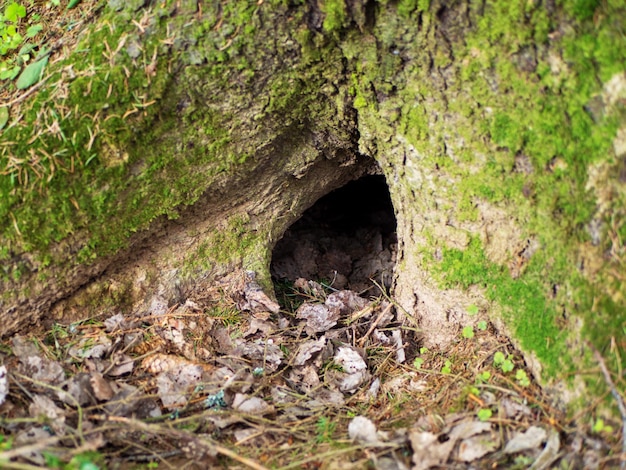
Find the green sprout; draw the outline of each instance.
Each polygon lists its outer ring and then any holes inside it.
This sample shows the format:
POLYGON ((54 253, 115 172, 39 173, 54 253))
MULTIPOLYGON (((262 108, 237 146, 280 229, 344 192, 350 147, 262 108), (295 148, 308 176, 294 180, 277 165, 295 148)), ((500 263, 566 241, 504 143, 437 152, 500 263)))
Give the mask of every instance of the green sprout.
POLYGON ((491 373, 488 371, 484 371, 477 375, 477 382, 484 383, 486 383, 491 377, 491 373))
POLYGON ((598 418, 595 422, 592 428, 593 432, 598 434, 603 432, 606 433, 612 433, 614 430, 612 426, 605 424, 604 420, 600 418, 598 418))
POLYGON ((328 417, 323 416, 318 419, 316 424, 316 428, 317 432, 316 441, 319 443, 328 443, 333 441, 332 437, 334 433, 336 427, 336 423, 332 422, 328 417))
POLYGON ((514 365, 512 361, 512 356, 505 357, 502 352, 499 351, 494 354, 494 365, 498 368, 500 368, 505 374, 514 370, 514 365))
POLYGON ((519 384, 523 387, 527 387, 530 385, 530 381, 525 371, 520 369, 518 369, 516 373, 516 379, 519 384))

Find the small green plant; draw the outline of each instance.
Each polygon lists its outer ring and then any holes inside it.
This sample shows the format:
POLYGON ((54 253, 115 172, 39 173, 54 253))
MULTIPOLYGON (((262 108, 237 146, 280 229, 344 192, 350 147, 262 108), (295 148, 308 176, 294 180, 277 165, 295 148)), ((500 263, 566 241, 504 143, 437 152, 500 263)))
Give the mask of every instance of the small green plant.
POLYGON ((614 430, 612 426, 605 424, 604 420, 600 418, 598 418, 595 422, 592 428, 592 431, 597 434, 602 433, 612 433, 614 430))
POLYGON ((422 366, 424 362, 424 359, 419 357, 416 357, 413 362, 413 366, 417 369, 421 369, 422 366))
POLYGON ((420 347, 419 351, 420 355, 421 355, 425 354, 429 352, 429 349, 425 347, 420 347))
POLYGON ((516 379, 519 384, 523 387, 527 387, 531 384, 529 378, 524 370, 520 369, 519 368, 516 372, 516 379))
POLYGON ((42 454, 44 458, 46 466, 49 468, 61 468, 62 464, 61 459, 56 455, 47 452, 43 452, 42 454))
POLYGON ((225 308, 213 307, 206 312, 208 316, 220 320, 223 326, 231 326, 238 325, 241 321, 241 314, 239 310, 235 308, 225 308))
POLYGON ((505 357, 502 352, 499 351, 494 354, 494 365, 498 368, 500 368, 505 374, 514 370, 514 365, 512 361, 512 356, 505 357))
MULTIPOLYGON (((40 80, 44 69, 47 64, 47 58, 48 52, 40 49, 36 58, 33 52, 37 46, 27 43, 27 40, 35 37, 44 29, 41 23, 30 24, 25 30, 21 23, 27 15, 26 7, 20 3, 13 1, 5 7, 4 11, 0 11, 0 56, 10 56, 4 60, 0 62, 0 80, 14 80, 20 74, 17 84, 18 90, 27 88, 40 80), (30 62, 34 56, 35 62, 27 65, 21 75, 20 72, 23 66, 30 62), (19 48, 18 52, 14 54, 8 54, 19 48), (24 34, 20 34, 20 29, 24 34)), ((30 21, 36 21, 40 19, 38 15, 33 15, 30 21)))
POLYGON ((316 425, 316 429, 317 433, 316 440, 317 443, 327 443, 332 442, 334 433, 336 428, 336 423, 332 422, 328 417, 323 416, 318 419, 316 425))
POLYGON ((441 369, 441 372, 444 374, 450 374, 451 372, 451 368, 452 364, 450 360, 445 360, 444 365, 441 369))
POLYGON ((73 470, 98 470, 101 468, 99 464, 103 461, 103 457, 100 453, 92 451, 88 451, 74 456, 70 461, 65 468, 73 470))
POLYGON ((477 314, 478 314, 479 310, 477 306, 475 305, 470 305, 467 309, 467 311, 468 315, 473 316, 477 314))
POLYGON ((477 375, 477 380, 476 378, 477 383, 486 383, 491 377, 491 373, 488 371, 484 371, 477 375))
POLYGON ((20 20, 26 16, 26 9, 23 5, 13 2, 5 6, 4 12, 0 12, 0 55, 5 55, 11 50, 17 49, 22 43, 24 39, 18 32, 18 24, 20 20))
POLYGON ((482 320, 478 322, 477 327, 480 331, 485 331, 487 328, 487 322, 483 320, 482 320))
POLYGON ((488 420, 492 417, 493 413, 490 409, 486 408, 483 408, 478 410, 477 415, 478 419, 483 422, 488 420))
POLYGON ((333 370, 339 372, 345 372, 342 366, 342 365, 339 364, 331 360, 331 361, 328 362, 324 368, 324 370, 333 370))
POLYGON ((465 326, 462 331, 462 336, 467 339, 471 339, 475 336, 474 331, 472 326, 465 326))
POLYGON ((517 456, 514 460, 515 468, 527 468, 534 463, 534 458, 527 456, 519 455, 521 456, 517 456))
POLYGON ((6 451, 12 449, 13 439, 11 436, 8 437, 4 435, 0 434, 0 451, 6 451))

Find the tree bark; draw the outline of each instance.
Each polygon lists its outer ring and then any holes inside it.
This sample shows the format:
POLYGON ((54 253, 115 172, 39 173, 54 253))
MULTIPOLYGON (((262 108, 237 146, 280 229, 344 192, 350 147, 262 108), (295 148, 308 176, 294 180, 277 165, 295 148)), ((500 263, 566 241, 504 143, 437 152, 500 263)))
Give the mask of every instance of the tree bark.
POLYGON ((612 338, 623 347, 624 308, 623 261, 626 154, 624 43, 625 8, 606 4, 586 7, 582 2, 526 2, 412 1, 388 2, 327 0, 323 2, 233 2, 217 5, 188 1, 105 8, 76 45, 58 51, 38 92, 11 108, 12 122, 3 132, 1 192, 3 277, 0 333, 8 335, 44 320, 79 318, 133 307, 157 294, 174 303, 184 290, 240 269, 255 271, 264 287, 270 289, 269 265, 273 247, 288 227, 322 196, 364 174, 383 173, 396 211, 399 248, 393 292, 406 321, 419 326, 426 346, 442 346, 460 337, 460 329, 486 318, 511 335, 544 380, 562 379, 566 372, 586 364, 585 340, 605 351, 612 338))

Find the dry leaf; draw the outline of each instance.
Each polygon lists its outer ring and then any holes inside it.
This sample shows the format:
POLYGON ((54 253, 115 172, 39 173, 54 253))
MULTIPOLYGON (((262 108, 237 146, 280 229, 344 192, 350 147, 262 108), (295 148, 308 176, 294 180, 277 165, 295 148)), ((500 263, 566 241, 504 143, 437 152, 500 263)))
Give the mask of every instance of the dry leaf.
POLYGON ((310 360, 312 356, 322 350, 326 345, 326 338, 323 336, 316 340, 312 340, 306 341, 299 345, 297 353, 293 361, 293 366, 299 366, 303 365, 310 360))
POLYGON ((322 304, 303 303, 296 311, 296 318, 306 320, 306 325, 305 330, 307 334, 312 335, 316 333, 325 332, 335 326, 340 316, 339 309, 322 304))
POLYGON ((255 415, 266 415, 274 412, 274 407, 268 404, 262 399, 258 397, 249 397, 243 394, 237 393, 234 398, 232 405, 233 408, 243 413, 255 415))
POLYGON ((365 444, 370 443, 368 444, 380 442, 379 441, 375 424, 369 419, 362 416, 358 416, 353 418, 348 427, 348 434, 350 438, 358 443, 365 444))
POLYGON ((101 401, 105 401, 109 400, 114 396, 114 392, 111 386, 107 380, 100 373, 96 372, 92 372, 90 379, 90 384, 93 390, 94 395, 97 399, 101 401))
POLYGON ((3 364, 0 368, 0 406, 5 402, 9 389, 7 369, 3 364))
POLYGON ((522 452, 528 450, 536 449, 547 439, 547 434, 544 429, 536 426, 532 426, 525 431, 526 432, 516 434, 506 445, 503 452, 508 454, 513 453, 522 452))

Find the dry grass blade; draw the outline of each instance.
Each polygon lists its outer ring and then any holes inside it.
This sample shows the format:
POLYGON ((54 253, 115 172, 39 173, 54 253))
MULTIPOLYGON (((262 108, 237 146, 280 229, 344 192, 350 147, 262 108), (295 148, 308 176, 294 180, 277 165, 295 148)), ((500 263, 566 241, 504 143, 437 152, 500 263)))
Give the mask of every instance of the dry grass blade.
POLYGON ((592 347, 596 360, 600 366, 603 375, 606 382, 609 387, 618 407, 622 420, 622 452, 620 468, 626 470, 626 405, 623 398, 618 391, 603 358, 597 349, 592 347))
POLYGON ((148 424, 138 420, 130 418, 118 417, 110 417, 107 421, 122 423, 132 428, 157 435, 162 435, 177 439, 185 439, 197 443, 200 447, 213 449, 216 453, 232 459, 246 466, 255 470, 267 470, 267 468, 250 459, 242 456, 227 448, 202 438, 197 437, 191 433, 170 428, 164 425, 148 424))

